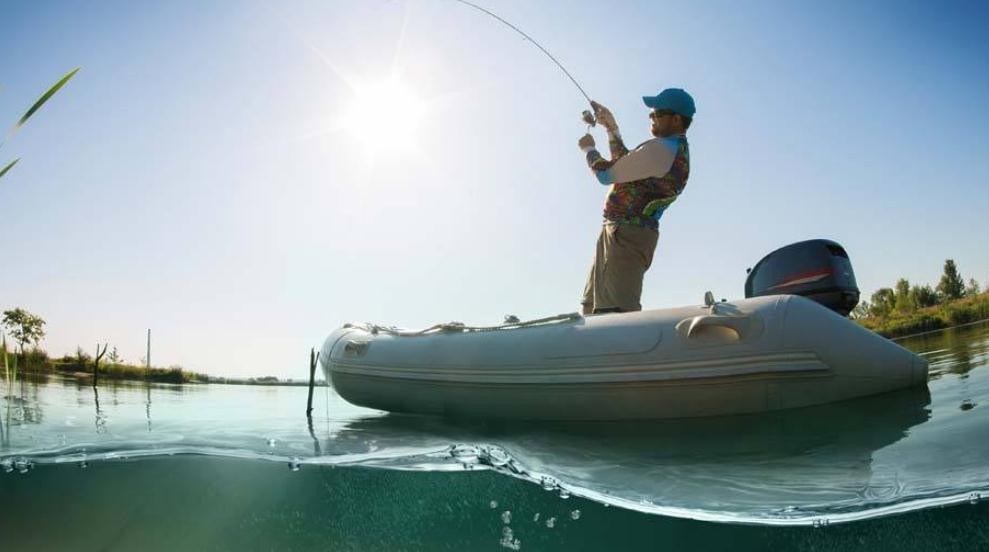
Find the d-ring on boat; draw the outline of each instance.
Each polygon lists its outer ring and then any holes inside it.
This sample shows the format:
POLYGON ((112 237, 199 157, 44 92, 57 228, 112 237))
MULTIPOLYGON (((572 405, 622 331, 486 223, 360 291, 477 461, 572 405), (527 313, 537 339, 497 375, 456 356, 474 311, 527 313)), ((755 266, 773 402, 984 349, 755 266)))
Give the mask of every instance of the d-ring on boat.
POLYGON ((815 405, 926 384, 928 368, 926 360, 846 318, 859 296, 848 256, 839 244, 826 240, 813 240, 784 247, 766 256, 748 275, 745 300, 716 302, 709 292, 704 305, 637 312, 583 316, 575 313, 522 322, 512 318, 498 326, 470 327, 459 323, 441 324, 417 332, 368 324, 347 324, 326 338, 319 357, 327 378, 342 397, 353 404, 387 411, 451 416, 556 420, 615 420, 688 417, 749 413, 815 405))

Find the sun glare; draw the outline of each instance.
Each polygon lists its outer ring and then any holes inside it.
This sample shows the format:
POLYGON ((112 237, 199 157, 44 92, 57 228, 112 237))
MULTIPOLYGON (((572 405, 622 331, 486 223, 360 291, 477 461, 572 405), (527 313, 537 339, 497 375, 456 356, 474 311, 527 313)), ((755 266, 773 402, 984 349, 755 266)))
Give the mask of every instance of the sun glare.
POLYGON ((419 139, 416 135, 425 111, 425 105, 406 84, 394 77, 380 82, 355 86, 353 100, 347 108, 342 125, 372 153, 383 149, 396 150, 407 150, 413 147, 419 139))

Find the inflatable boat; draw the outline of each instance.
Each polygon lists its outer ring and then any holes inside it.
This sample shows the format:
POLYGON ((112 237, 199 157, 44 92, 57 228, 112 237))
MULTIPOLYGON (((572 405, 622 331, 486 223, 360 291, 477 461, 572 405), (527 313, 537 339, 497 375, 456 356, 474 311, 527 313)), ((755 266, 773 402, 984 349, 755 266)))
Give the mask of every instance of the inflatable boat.
POLYGON ((514 418, 548 420, 619 420, 727 415, 811 406, 926 384, 928 367, 924 359, 844 317, 859 300, 849 259, 840 245, 825 239, 794 244, 770 254, 748 273, 745 300, 716 301, 709 291, 702 305, 634 312, 592 315, 568 314, 527 321, 511 318, 496 326, 473 327, 458 323, 440 324, 417 332, 370 324, 349 324, 333 332, 325 341, 319 357, 328 381, 343 398, 356 405, 393 412, 484 418, 514 418))

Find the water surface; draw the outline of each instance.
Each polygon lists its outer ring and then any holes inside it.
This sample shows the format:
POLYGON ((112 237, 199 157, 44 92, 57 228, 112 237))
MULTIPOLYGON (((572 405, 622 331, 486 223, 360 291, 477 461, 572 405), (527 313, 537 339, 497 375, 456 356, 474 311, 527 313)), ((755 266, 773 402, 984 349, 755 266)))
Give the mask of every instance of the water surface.
POLYGON ((326 388, 317 388, 313 420, 305 418, 305 387, 127 385, 106 381, 95 391, 88 383, 54 377, 18 383, 4 402, 0 494, 19 506, 0 518, 0 538, 57 550, 74 541, 84 548, 130 549, 131 539, 148 538, 159 548, 302 549, 314 542, 333 543, 332 549, 592 548, 622 542, 629 545, 678 538, 713 549, 761 548, 768 543, 794 548, 825 546, 910 549, 989 550, 989 511, 983 499, 989 495, 989 327, 983 324, 912 338, 900 343, 928 357, 932 369, 927 387, 819 407, 757 415, 634 423, 482 423, 393 415, 351 406, 326 388), (924 526, 933 533, 904 539, 899 528, 924 526), (64 530, 54 532, 43 529, 56 519, 64 530))

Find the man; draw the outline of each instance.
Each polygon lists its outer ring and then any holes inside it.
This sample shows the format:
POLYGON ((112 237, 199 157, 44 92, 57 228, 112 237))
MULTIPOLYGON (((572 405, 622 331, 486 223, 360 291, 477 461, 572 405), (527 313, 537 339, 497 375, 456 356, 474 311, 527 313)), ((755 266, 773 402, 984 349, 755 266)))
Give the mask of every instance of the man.
POLYGON ((585 288, 582 304, 584 314, 638 311, 642 309, 640 301, 644 274, 651 264, 658 239, 658 220, 684 189, 689 175, 689 149, 685 134, 695 113, 694 99, 682 89, 670 88, 655 96, 643 96, 644 104, 650 108, 651 130, 653 137, 630 152, 623 143, 618 126, 610 110, 596 102, 592 102, 597 120, 608 132, 611 160, 607 160, 596 150, 593 137, 588 133, 579 140, 578 145, 585 153, 587 162, 601 184, 611 185, 604 211, 604 224, 597 243, 596 253, 585 288))

